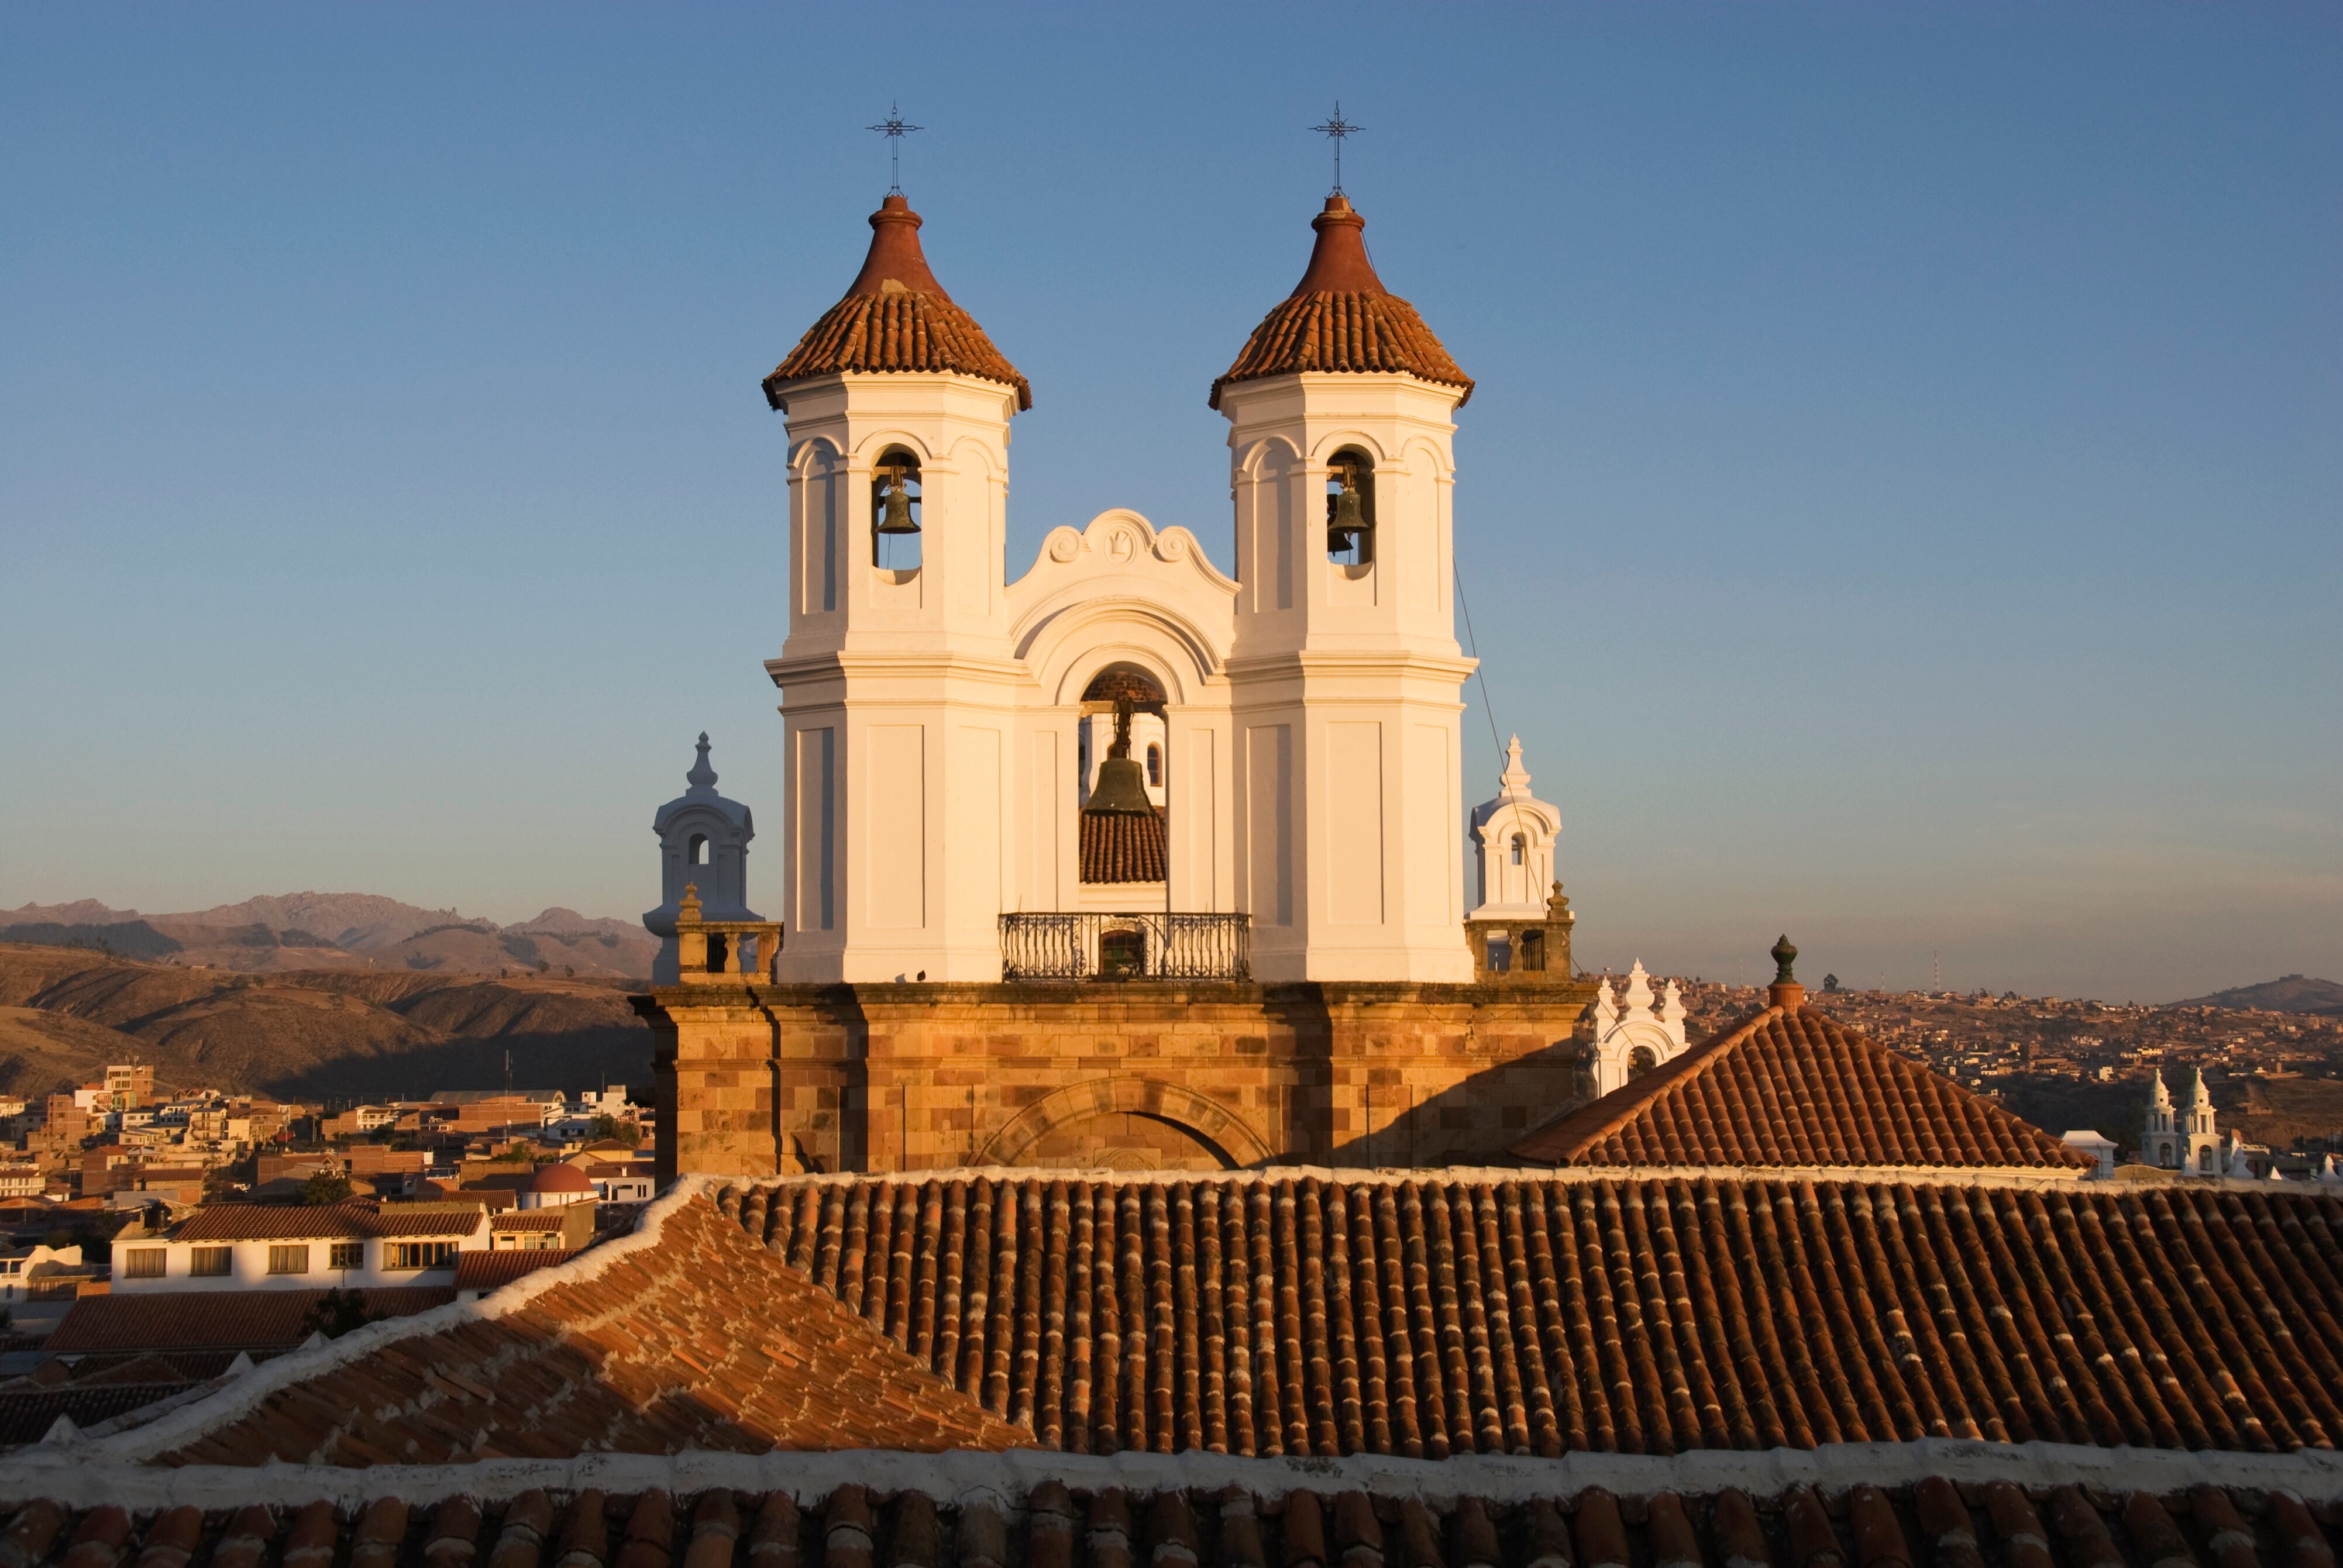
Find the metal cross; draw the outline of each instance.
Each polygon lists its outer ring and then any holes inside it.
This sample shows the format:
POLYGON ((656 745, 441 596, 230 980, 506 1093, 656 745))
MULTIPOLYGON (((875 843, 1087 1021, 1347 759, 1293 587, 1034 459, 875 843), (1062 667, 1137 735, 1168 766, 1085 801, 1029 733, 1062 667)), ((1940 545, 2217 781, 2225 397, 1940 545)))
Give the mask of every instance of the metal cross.
POLYGON ((890 195, 900 195, 900 150, 902 137, 923 127, 905 122, 900 116, 899 106, 890 101, 890 116, 885 121, 865 127, 870 131, 881 133, 889 139, 890 160, 890 195))
POLYGON ((1338 99, 1332 115, 1326 123, 1310 128, 1329 137, 1333 141, 1334 157, 1334 180, 1332 194, 1339 195, 1342 193, 1341 165, 1342 139, 1363 129, 1361 126, 1345 121, 1342 116, 1338 99))

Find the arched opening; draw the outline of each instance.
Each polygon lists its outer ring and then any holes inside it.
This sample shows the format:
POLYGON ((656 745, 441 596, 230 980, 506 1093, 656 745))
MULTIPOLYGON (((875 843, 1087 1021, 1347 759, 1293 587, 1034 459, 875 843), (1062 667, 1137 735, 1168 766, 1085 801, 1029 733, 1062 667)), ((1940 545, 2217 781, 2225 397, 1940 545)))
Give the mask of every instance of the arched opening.
POLYGON ((696 867, 705 867, 709 862, 709 840, 706 835, 695 833, 690 836, 688 841, 688 863, 696 867))
POLYGON ((1371 565, 1374 558, 1375 499, 1373 459, 1357 447, 1343 447, 1331 458, 1327 485, 1327 558, 1330 563, 1358 570, 1371 565))
MULTIPOLYGON (((1165 690, 1146 669, 1118 661, 1102 668, 1084 688, 1081 700, 1078 740, 1079 880, 1085 884, 1161 884, 1168 866, 1165 778, 1168 739, 1165 690)), ((1160 896, 1151 890, 1146 905, 1122 905, 1126 909, 1160 907, 1160 896)))
POLYGON ((1121 1170, 1226 1170, 1238 1163, 1213 1141, 1178 1121, 1141 1111, 1104 1112, 1062 1123, 1051 1129, 1023 1154, 1021 1162, 1029 1166, 1121 1170))
POLYGON ((1526 840, 1523 835, 1517 833, 1511 839, 1511 859, 1513 866, 1519 868, 1524 864, 1526 850, 1526 840))
POLYGON ((1649 1047, 1638 1046, 1632 1049, 1627 1057, 1626 1067, 1627 1079, 1632 1081, 1651 1070, 1658 1064, 1654 1053, 1649 1047))
POLYGON ((921 564, 921 487, 918 456, 901 447, 888 447, 874 466, 871 493, 872 566, 894 574, 899 583, 918 571, 921 564))
POLYGON ((2200 1147, 2198 1153, 2198 1169, 2201 1173, 2210 1173, 2213 1169, 2214 1150, 2209 1146, 2200 1147))
POLYGON ((1522 932, 1519 940, 1520 969, 1524 972, 1542 973, 1546 969, 1544 932, 1537 930, 1526 930, 1522 932))

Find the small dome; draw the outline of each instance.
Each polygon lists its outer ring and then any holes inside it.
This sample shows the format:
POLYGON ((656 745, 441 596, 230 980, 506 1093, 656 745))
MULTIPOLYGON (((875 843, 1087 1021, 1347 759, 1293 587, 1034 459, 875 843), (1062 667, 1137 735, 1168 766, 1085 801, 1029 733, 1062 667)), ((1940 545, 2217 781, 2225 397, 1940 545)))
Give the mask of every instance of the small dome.
POLYGON ((842 299, 822 316, 763 385, 770 407, 782 409, 790 382, 839 372, 956 372, 1001 383, 1015 389, 1020 410, 1031 407, 1030 384, 992 344, 972 317, 952 301, 928 266, 916 233, 923 222, 900 194, 890 194, 869 220, 874 234, 864 265, 842 299))
POLYGON ((1209 405, 1218 409, 1224 386, 1293 372, 1399 373, 1461 388, 1458 407, 1469 399, 1473 385, 1407 301, 1387 292, 1373 269, 1363 239, 1363 220, 1339 193, 1312 222, 1317 236, 1310 264, 1292 293, 1263 319, 1227 373, 1213 382, 1209 405))
POLYGON ((533 1194, 590 1193, 593 1190, 592 1183, 584 1171, 574 1166, 563 1163, 554 1163, 540 1168, 531 1178, 527 1190, 533 1194))

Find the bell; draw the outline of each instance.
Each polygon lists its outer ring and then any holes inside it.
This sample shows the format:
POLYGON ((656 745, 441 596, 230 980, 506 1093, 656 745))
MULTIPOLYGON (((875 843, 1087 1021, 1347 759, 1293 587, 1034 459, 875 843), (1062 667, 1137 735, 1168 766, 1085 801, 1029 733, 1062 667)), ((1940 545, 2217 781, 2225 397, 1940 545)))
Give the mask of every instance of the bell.
POLYGON ((1351 470, 1346 467, 1342 472, 1342 491, 1330 498, 1327 549, 1330 554, 1345 552, 1354 548, 1367 528, 1360 498, 1351 470))
POLYGON ((890 475, 890 484, 885 495, 883 516, 876 529, 880 535, 907 535, 920 533, 920 525, 911 518, 909 498, 901 473, 897 471, 890 475))

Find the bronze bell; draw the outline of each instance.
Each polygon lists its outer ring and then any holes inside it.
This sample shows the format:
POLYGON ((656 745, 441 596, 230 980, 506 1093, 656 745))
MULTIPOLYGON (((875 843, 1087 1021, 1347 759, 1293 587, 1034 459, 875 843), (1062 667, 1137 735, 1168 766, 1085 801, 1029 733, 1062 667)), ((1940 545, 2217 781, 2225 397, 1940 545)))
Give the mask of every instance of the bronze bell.
POLYGON ((1354 548, 1367 528, 1353 470, 1347 467, 1341 470, 1341 491, 1330 498, 1327 549, 1330 554, 1344 552, 1354 548))
POLYGON ((920 525, 911 518, 903 469, 897 468, 885 471, 889 483, 885 494, 883 514, 875 532, 883 535, 908 535, 920 533, 920 525))

